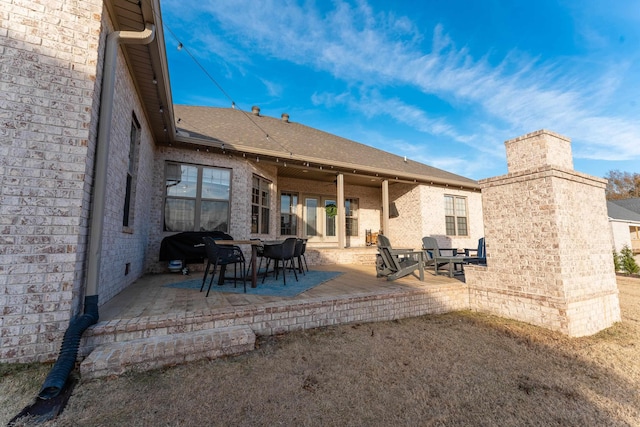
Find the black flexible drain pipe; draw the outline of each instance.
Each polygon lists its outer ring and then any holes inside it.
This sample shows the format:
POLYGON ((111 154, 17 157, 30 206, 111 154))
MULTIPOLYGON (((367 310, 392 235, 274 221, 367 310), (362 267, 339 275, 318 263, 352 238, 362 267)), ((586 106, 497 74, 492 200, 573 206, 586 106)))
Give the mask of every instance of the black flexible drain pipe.
POLYGON ((39 393, 38 397, 42 399, 49 399, 57 396, 63 388, 69 375, 75 366, 81 337, 86 329, 97 322, 99 317, 98 310, 98 296, 94 295, 85 297, 85 307, 83 315, 74 317, 71 321, 68 328, 65 332, 58 359, 47 376, 39 393))

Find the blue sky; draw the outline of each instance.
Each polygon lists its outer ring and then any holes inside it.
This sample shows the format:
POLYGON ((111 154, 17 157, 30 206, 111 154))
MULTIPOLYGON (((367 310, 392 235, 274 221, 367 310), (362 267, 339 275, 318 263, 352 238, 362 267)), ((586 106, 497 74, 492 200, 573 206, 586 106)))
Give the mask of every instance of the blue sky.
POLYGON ((571 138, 575 170, 597 176, 605 176, 609 170, 640 172, 640 1, 461 0, 433 1, 383 1, 161 0, 174 104, 231 107, 231 99, 244 111, 258 104, 263 115, 279 118, 284 111, 295 121, 474 179, 486 178, 507 173, 504 141, 540 129, 548 129, 571 138), (179 41, 186 47, 180 51, 176 47, 179 41))

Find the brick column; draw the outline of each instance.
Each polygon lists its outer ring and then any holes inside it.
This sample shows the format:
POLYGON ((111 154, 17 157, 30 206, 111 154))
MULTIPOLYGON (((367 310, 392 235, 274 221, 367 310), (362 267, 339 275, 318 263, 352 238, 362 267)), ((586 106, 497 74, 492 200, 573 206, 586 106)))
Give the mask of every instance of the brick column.
POLYGON ((583 336, 593 334, 620 320, 618 294, 611 251, 612 246, 606 209, 605 192, 606 180, 574 172, 569 139, 549 131, 541 130, 505 142, 507 153, 508 175, 479 181, 482 187, 483 211, 488 260, 487 267, 470 267, 466 269, 466 281, 469 287, 471 308, 560 331, 570 336, 583 336))

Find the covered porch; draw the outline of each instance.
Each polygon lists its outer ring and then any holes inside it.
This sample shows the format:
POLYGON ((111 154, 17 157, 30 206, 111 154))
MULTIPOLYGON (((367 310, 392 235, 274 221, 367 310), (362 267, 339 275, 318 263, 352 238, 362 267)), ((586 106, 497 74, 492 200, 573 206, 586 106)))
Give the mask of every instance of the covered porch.
MULTIPOLYGON (((341 275, 294 297, 283 298, 245 294, 213 292, 207 297, 197 290, 169 288, 162 285, 183 280, 184 276, 177 274, 157 274, 144 276, 100 308, 100 321, 86 332, 81 345, 81 355, 85 358, 81 365, 82 376, 87 378, 121 374, 129 370, 144 370, 173 365, 204 358, 213 358, 253 350, 256 335, 271 335, 293 331, 348 323, 381 321, 468 309, 468 291, 463 279, 437 276, 430 270, 426 270, 424 283, 411 275, 391 282, 383 278, 377 278, 374 265, 355 264, 312 265, 311 270, 340 271, 341 275)), ((193 278, 201 277, 199 273, 193 273, 193 278)))

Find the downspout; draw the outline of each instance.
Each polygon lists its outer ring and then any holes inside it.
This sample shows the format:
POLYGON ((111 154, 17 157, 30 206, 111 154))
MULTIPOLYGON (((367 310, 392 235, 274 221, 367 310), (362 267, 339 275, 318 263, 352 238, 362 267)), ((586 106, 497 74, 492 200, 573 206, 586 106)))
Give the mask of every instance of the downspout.
POLYGON ((115 31, 107 36, 103 72, 103 81, 101 93, 98 132, 96 145, 93 199, 91 210, 90 237, 87 259, 87 276, 85 293, 84 314, 73 318, 65 334, 58 359, 48 375, 38 396, 42 399, 49 399, 57 396, 64 386, 70 373, 74 369, 81 337, 85 330, 98 321, 98 286, 101 264, 101 254, 104 225, 105 206, 109 149, 117 64, 117 55, 120 44, 134 44, 145 45, 151 43, 155 37, 155 25, 147 23, 144 30, 139 32, 127 31, 115 31))

